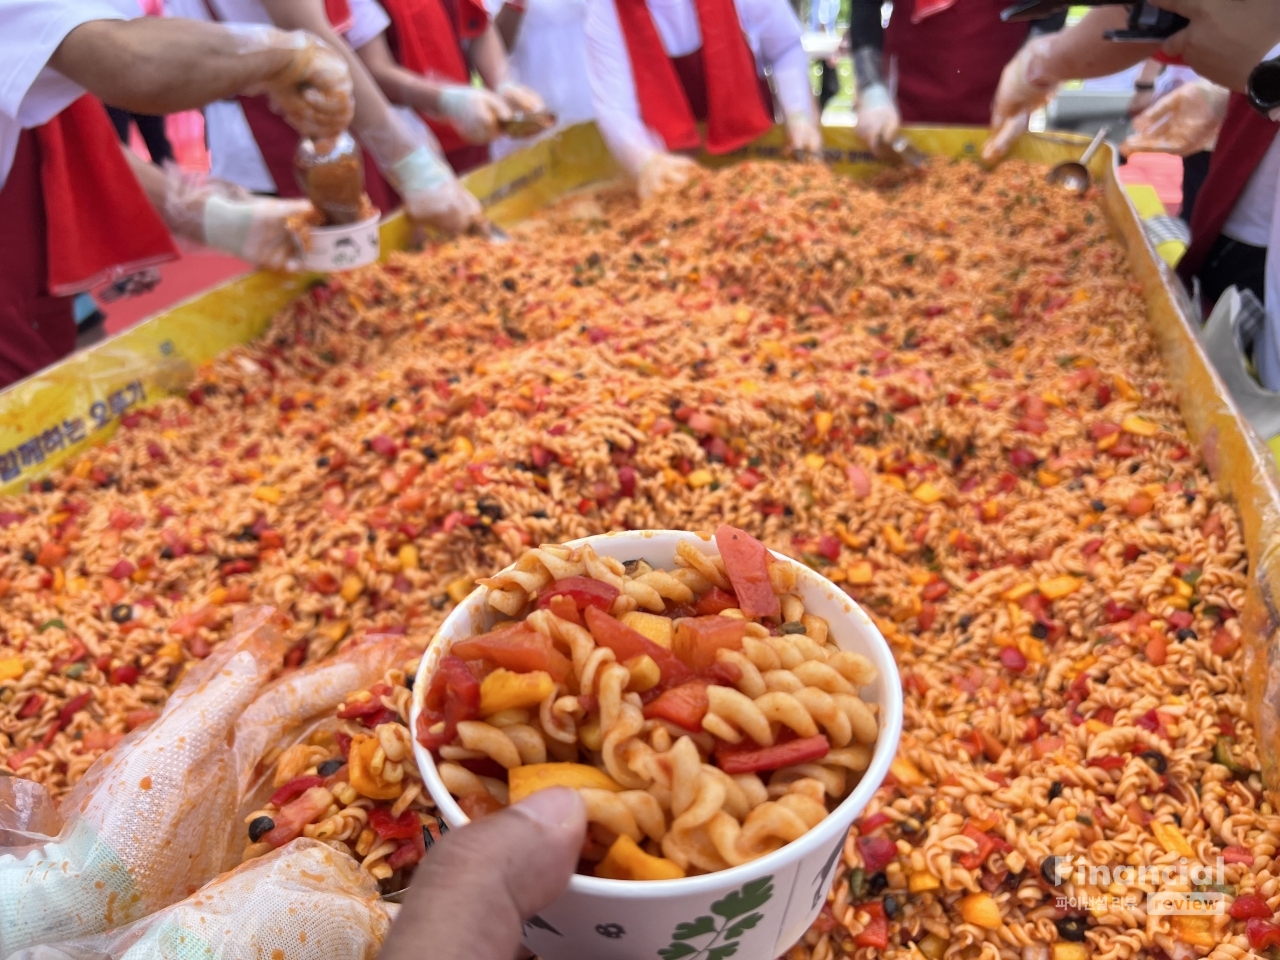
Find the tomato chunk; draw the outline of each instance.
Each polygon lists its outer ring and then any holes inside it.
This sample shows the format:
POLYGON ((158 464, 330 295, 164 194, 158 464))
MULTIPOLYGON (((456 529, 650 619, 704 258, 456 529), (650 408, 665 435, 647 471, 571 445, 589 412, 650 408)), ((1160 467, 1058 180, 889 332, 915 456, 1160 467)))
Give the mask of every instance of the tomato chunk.
POLYGON ((732 775, 772 770, 787 766, 814 761, 826 756, 830 749, 830 743, 825 735, 820 734, 812 737, 798 739, 768 747, 758 748, 748 742, 745 746, 721 743, 717 745, 716 754, 717 765, 726 773, 732 775))
POLYGON ((1254 861, 1254 856, 1252 852, 1245 848, 1237 846, 1229 846, 1223 850, 1223 859, 1226 864, 1245 864, 1252 865, 1254 861))
POLYGON ((499 801, 486 791, 478 791, 466 794, 458 798, 458 804, 465 814, 473 821, 504 809, 499 801))
POLYGON ((864 868, 867 875, 872 875, 885 869, 898 855, 897 847, 892 840, 884 837, 874 837, 860 836, 856 842, 858 850, 864 862, 864 868))
POLYGON ((479 718, 480 685, 463 660, 453 654, 442 659, 425 699, 424 708, 419 717, 417 735, 419 742, 429 750, 434 750, 455 740, 458 722, 479 718))
POLYGON ((393 816, 389 809, 378 807, 369 810, 368 823, 380 840, 397 839, 412 839, 417 835, 421 835, 422 825, 417 813, 408 809, 398 817, 393 816))
POLYGON ((273 793, 269 802, 278 807, 283 807, 311 788, 324 785, 324 778, 317 775, 296 777, 286 782, 273 793))
POLYGON ((694 732, 701 731, 703 719, 708 711, 709 703, 707 692, 708 682, 701 679, 696 679, 665 691, 642 709, 645 719, 659 719, 666 720, 684 729, 694 732))
POLYGON ((583 625, 578 607, 570 596, 558 594, 550 598, 547 608, 557 617, 579 626, 583 625))
POLYGON ((543 588, 538 594, 538 607, 544 608, 550 605, 552 598, 559 596, 566 596, 573 600, 576 607, 581 610, 588 606, 594 606, 607 613, 620 591, 609 583, 589 577, 576 576, 560 579, 543 588))
POLYGON ((716 530, 715 539, 740 607, 747 617, 780 617, 780 602, 773 590, 768 571, 770 556, 763 543, 741 530, 726 524, 716 530))
POLYGON ((717 614, 726 609, 733 609, 738 607, 737 597, 733 594, 713 586, 712 589, 700 597, 695 606, 696 612, 703 617, 717 614))
POLYGON ((308 789, 298 797, 284 806, 272 818, 276 826, 260 839, 274 848, 278 848, 301 836, 304 827, 319 818, 333 801, 333 795, 325 788, 318 786, 308 789))
POLYGON ((611 649, 620 663, 641 655, 649 655, 659 667, 663 684, 667 686, 677 685, 691 678, 694 672, 670 650, 660 646, 595 606, 588 606, 583 611, 587 627, 598 645, 611 649))
POLYGON ((712 667, 716 662, 716 652, 721 649, 738 650, 742 648, 747 626, 745 620, 715 615, 676 620, 672 648, 679 659, 694 669, 699 671, 712 667))
POLYGON ((545 671, 559 683, 569 675, 572 665, 568 658, 555 648, 550 639, 522 622, 501 626, 492 632, 467 638, 454 644, 451 651, 453 655, 464 660, 488 660, 500 667, 519 673, 545 671))
POLYGON ((1271 919, 1275 914, 1268 905, 1265 898, 1257 894, 1247 894, 1236 897, 1229 911, 1232 918, 1237 919, 1271 919))
POLYGON ((1248 920, 1246 924, 1246 933, 1250 946, 1255 950, 1264 950, 1280 945, 1280 925, 1263 919, 1254 918, 1248 920))
POLYGON ((854 909, 868 914, 871 918, 862 931, 853 938, 856 946, 870 947, 878 949, 884 949, 888 946, 889 924, 882 900, 877 900, 857 905, 854 909))

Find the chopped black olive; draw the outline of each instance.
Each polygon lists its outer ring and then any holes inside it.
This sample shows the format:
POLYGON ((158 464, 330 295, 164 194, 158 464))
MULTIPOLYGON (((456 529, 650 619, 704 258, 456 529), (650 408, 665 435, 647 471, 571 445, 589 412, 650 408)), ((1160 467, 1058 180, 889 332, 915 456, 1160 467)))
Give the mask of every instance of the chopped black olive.
POLYGON ((159 553, 160 559, 169 560, 174 558, 173 550, 168 546, 164 546, 159 553))
POLYGON ((256 843, 261 839, 261 837, 275 828, 275 824, 273 820, 270 816, 263 815, 256 818, 249 824, 248 835, 251 842, 256 843))
POLYGON ((388 409, 394 408, 397 402, 398 398, 394 396, 390 396, 385 403, 385 407, 388 409))
POLYGON ((53 480, 49 478, 46 478, 41 481, 41 488, 44 493, 52 492, 55 488, 55 484, 53 480))
POLYGON ((316 464, 317 468, 323 469, 328 467, 331 461, 329 457, 324 456, 317 459, 316 464))
POLYGON ((1041 864, 1041 877, 1052 887, 1058 887, 1069 875, 1069 870, 1067 876, 1059 877, 1059 863, 1061 858, 1054 856, 1049 856, 1044 859, 1041 864))
POLYGON ((1184 500, 1187 505, 1191 505, 1194 504, 1196 497, 1196 493, 1184 493, 1184 500))
POLYGON ((888 881, 885 873, 883 871, 873 874, 867 881, 867 891, 872 896, 878 896, 888 887, 888 881))
POLYGON ((246 525, 236 536, 237 541, 242 542, 257 541, 259 537, 258 533, 254 530, 252 525, 246 525))
POLYGON ((641 561, 637 559, 624 561, 624 571, 629 576, 634 576, 639 564, 641 561))
POLYGON ((1177 631, 1176 638, 1179 641, 1195 640, 1199 638, 1197 634, 1192 628, 1182 628, 1177 631))
POLYGON ((22 555, 24 561, 29 564, 36 564, 37 556, 32 550, 25 550, 22 555))
POLYGON ((1048 792, 1048 800, 1052 801, 1058 798, 1062 795, 1064 787, 1063 783, 1059 781, 1053 781, 1048 792))
POLYGON ((883 902, 884 912, 889 919, 895 918, 900 912, 900 908, 896 898, 890 895, 884 897, 883 902))
POLYGON ((434 462, 439 459, 439 455, 433 446, 427 445, 422 448, 421 453, 428 462, 434 462))
POLYGON ((1049 629, 1045 624, 1039 622, 1035 622, 1030 629, 1032 636, 1038 639, 1043 640, 1048 637, 1049 629))
POLYGON ((112 607, 110 614, 111 618, 115 623, 122 624, 128 622, 132 619, 132 606, 129 604, 119 604, 112 607))
POLYGON ((790 621, 782 624, 779 628, 780 634, 806 634, 807 631, 803 623, 796 621, 790 621))
POLYGON ((1154 750, 1143 751, 1139 756, 1157 773, 1163 775, 1167 769, 1167 760, 1162 752, 1154 750))
POLYGON ((447 594, 440 594, 432 597, 429 602, 434 610, 439 610, 448 604, 449 598, 447 594))
POLYGON ((376 531, 372 530, 369 530, 366 535, 367 542, 371 544, 376 543, 377 539, 376 531))
POLYGON ((967 630, 972 623, 973 619, 973 615, 965 614, 959 618, 958 627, 962 630, 967 630))
POLYGON ((502 520, 505 514, 501 506, 492 501, 483 499, 478 502, 477 507, 480 514, 494 521, 502 520))
POLYGON ((530 515, 536 519, 548 519, 548 514, 543 510, 536 510, 530 515))
POLYGON ((333 758, 322 763, 318 768, 318 773, 320 776, 327 777, 332 775, 346 765, 346 761, 341 758, 333 758))
POLYGON ((1141 469, 1141 465, 1138 461, 1134 463, 1129 466, 1129 473, 1132 475, 1137 473, 1141 469))
POLYGON ((1102 500, 1093 499, 1090 503, 1091 509, 1096 512, 1105 512, 1106 508, 1106 504, 1102 500))
POLYGON ((505 290, 512 293, 516 292, 517 286, 515 280, 509 277, 502 279, 502 285, 505 290))
POLYGON ((1079 943, 1085 940, 1086 921, 1081 917, 1065 917, 1054 921, 1060 937, 1065 941, 1079 943))

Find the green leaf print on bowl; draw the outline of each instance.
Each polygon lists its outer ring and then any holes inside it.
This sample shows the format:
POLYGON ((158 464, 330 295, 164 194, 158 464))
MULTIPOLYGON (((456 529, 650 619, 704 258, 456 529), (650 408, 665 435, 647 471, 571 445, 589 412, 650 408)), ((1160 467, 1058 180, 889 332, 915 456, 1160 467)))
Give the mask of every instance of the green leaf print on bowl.
POLYGON ((746 884, 740 889, 713 903, 710 910, 717 916, 700 915, 693 921, 678 924, 672 935, 672 944, 658 952, 664 960, 723 960, 734 955, 738 948, 738 939, 764 919, 763 914, 756 911, 770 900, 773 894, 772 876, 767 876, 746 884), (701 940, 710 935, 710 939, 699 946, 689 941, 701 940))

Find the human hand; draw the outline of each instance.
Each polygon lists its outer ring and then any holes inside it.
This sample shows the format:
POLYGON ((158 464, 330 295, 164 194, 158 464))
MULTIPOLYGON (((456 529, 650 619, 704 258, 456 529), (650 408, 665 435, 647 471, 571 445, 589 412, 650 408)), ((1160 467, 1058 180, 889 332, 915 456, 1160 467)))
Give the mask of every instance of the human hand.
POLYGON ((497 87, 496 92, 514 112, 531 113, 543 112, 547 107, 538 93, 529 87, 510 81, 505 81, 497 87))
POLYGON ((268 270, 296 272, 301 269, 297 239, 289 221, 307 215, 312 204, 305 200, 289 200, 248 195, 238 196, 213 193, 207 198, 203 213, 203 241, 209 246, 268 270))
POLYGON ((1149 88, 1147 89, 1135 89, 1126 108, 1126 112, 1129 117, 1136 117, 1149 108, 1153 102, 1155 93, 1154 89, 1149 88))
POLYGON ((856 107, 857 118, 856 131, 861 138, 873 152, 878 152, 893 142, 897 135, 901 124, 900 114, 888 89, 882 84, 876 83, 859 92, 856 107))
POLYGON ((1244 93, 1251 72, 1280 40, 1280 2, 1274 0, 1152 0, 1154 5, 1187 18, 1191 24, 1165 42, 1161 50, 1170 57, 1178 57, 1203 77, 1232 91, 1244 93))
POLYGON ((511 960, 520 946, 522 923, 556 899, 566 888, 576 866, 586 830, 586 807, 577 792, 564 787, 541 791, 507 809, 449 833, 434 848, 416 872, 379 960, 418 960, 429 943, 432 960, 511 960))
POLYGON ((426 146, 420 146, 389 169, 389 178, 404 200, 406 214, 417 223, 437 229, 451 235, 461 233, 483 218, 483 211, 479 202, 459 181, 445 162, 426 146))
POLYGON ((500 122, 511 119, 513 111, 507 100, 495 93, 461 84, 446 86, 439 96, 439 110, 465 140, 475 144, 489 143, 498 136, 500 122))
POLYGON ((1226 115, 1230 94, 1226 89, 1203 79, 1196 82, 1183 84, 1133 120, 1134 131, 1119 147, 1124 157, 1139 152, 1159 152, 1185 156, 1212 148, 1226 115))
POLYGON ((1038 37, 1026 43, 1004 68, 993 105, 991 135, 983 148, 983 159, 990 163, 1003 159, 1017 138, 1029 128, 1030 113, 1048 103, 1061 80, 1052 71, 1049 37, 1038 37))
POLYGON ((645 200, 683 186, 698 169, 698 164, 690 158, 666 152, 658 151, 649 156, 643 163, 639 171, 637 188, 640 199, 645 200))
POLYGON ((256 86, 242 92, 249 94, 264 93, 268 95, 273 110, 282 115, 291 126, 305 137, 322 138, 335 136, 348 128, 354 115, 354 87, 348 64, 343 56, 306 31, 283 31, 265 25, 249 24, 228 27, 239 37, 239 46, 246 52, 265 50, 289 51, 290 55, 285 67, 256 86))
POLYGON ((801 158, 820 157, 823 149, 823 140, 821 131, 817 123, 809 115, 799 114, 786 117, 786 127, 789 145, 793 154, 801 158))

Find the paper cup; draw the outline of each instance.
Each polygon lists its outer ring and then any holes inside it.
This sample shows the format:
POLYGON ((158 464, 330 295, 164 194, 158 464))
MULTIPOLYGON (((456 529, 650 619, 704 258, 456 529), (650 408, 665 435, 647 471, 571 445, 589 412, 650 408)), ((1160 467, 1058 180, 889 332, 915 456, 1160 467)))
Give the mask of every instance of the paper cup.
MULTIPOLYGON (((835 585, 803 565, 774 554, 797 569, 799 592, 808 611, 828 619, 831 637, 839 647, 866 655, 880 672, 877 681, 860 692, 865 700, 878 704, 880 731, 872 762, 853 792, 816 827, 799 839, 758 860, 725 871, 678 880, 644 882, 609 880, 575 874, 565 894, 524 924, 524 943, 544 960, 702 960, 734 955, 745 960, 768 960, 782 955, 803 936, 818 914, 833 883, 848 830, 886 776, 900 739, 903 711, 900 678, 889 647, 866 613, 835 585)), ((411 729, 415 729, 433 673, 453 642, 490 628, 497 619, 487 605, 487 588, 479 588, 450 614, 423 656, 413 690, 411 729)), ((633 531, 601 535, 574 542, 571 547, 589 543, 599 555, 626 561, 643 558, 657 568, 673 568, 678 541, 688 541, 709 555, 718 553, 714 541, 689 533, 670 531, 633 531)), ((442 783, 431 754, 414 740, 414 752, 427 787, 445 821, 455 829, 469 821, 442 783)))
POLYGON ((369 218, 355 224, 314 228, 310 230, 310 245, 303 255, 303 265, 306 270, 317 272, 336 272, 350 270, 377 262, 380 254, 379 214, 375 214, 369 218))

